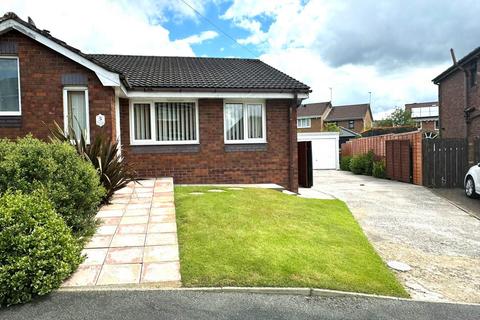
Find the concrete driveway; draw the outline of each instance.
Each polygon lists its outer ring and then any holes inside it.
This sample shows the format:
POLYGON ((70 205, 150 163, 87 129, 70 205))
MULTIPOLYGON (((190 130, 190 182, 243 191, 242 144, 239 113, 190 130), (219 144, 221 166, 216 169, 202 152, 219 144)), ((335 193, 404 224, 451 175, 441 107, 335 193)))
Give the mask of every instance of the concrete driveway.
POLYGON ((360 224, 373 245, 385 261, 394 260, 405 262, 411 266, 412 270, 405 272, 396 272, 414 298, 433 300, 443 300, 480 303, 480 221, 461 210, 446 200, 424 187, 365 176, 359 176, 343 171, 314 171, 314 190, 329 194, 346 202, 355 217, 360 224))

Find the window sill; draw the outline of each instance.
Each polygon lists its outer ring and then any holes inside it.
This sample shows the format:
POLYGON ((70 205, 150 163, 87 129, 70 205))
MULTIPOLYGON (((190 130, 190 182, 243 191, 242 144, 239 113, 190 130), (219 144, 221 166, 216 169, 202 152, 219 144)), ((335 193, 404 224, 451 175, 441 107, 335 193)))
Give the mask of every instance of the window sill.
POLYGON ((131 144, 130 146, 132 153, 137 154, 164 154, 187 153, 196 153, 200 151, 200 145, 197 143, 193 144, 164 144, 160 145, 156 144, 131 144))
POLYGON ((267 151, 268 146, 267 143, 246 143, 242 144, 225 144, 224 148, 225 152, 263 152, 267 151))
POLYGON ((236 141, 224 141, 224 144, 227 145, 244 145, 261 144, 267 144, 267 141, 265 140, 255 140, 251 141, 247 140, 240 140, 236 141))
POLYGON ((14 116, 10 115, 6 116, 7 115, 0 114, 0 128, 21 128, 22 126, 22 117, 19 115, 14 116))

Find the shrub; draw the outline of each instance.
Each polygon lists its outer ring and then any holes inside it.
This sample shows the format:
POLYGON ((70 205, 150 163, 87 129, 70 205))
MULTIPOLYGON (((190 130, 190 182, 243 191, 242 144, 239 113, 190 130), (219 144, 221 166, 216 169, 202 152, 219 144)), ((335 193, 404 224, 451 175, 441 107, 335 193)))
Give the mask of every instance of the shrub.
POLYGON ((372 175, 373 163, 374 159, 374 155, 372 151, 371 151, 366 154, 358 155, 353 156, 350 162, 350 170, 355 174, 357 174, 372 175))
POLYGON ((350 162, 352 158, 351 156, 342 156, 340 160, 340 169, 344 171, 350 171, 350 162))
POLYGON ((18 192, 14 193, 8 192, 0 197, 0 306, 6 306, 30 301, 35 295, 44 295, 56 288, 74 271, 82 261, 81 252, 81 247, 63 220, 54 210, 53 205, 44 192, 38 190, 29 195, 18 192))
POLYGON ((372 175, 377 178, 386 178, 386 169, 384 161, 375 161, 373 164, 373 166, 372 175))
POLYGON ((365 172, 365 168, 366 164, 365 157, 364 155, 356 155, 354 156, 353 156, 350 162, 350 171, 355 174, 362 174, 365 172))
POLYGON ((28 136, 15 142, 5 140, 0 143, 0 194, 10 189, 23 191, 25 193, 29 193, 43 186, 48 192, 48 196, 53 203, 58 214, 64 218, 67 224, 78 237, 92 235, 95 229, 95 216, 97 208, 105 192, 100 183, 98 175, 92 165, 77 155, 73 147, 65 143, 46 143, 28 136))
POLYGON ((96 169, 100 177, 100 180, 106 191, 103 202, 109 202, 115 191, 125 187, 130 181, 136 181, 135 173, 125 162, 119 152, 120 148, 118 142, 112 141, 109 137, 104 134, 97 134, 91 143, 87 144, 84 135, 77 137, 74 129, 70 127, 68 135, 56 122, 51 130, 51 141, 58 141, 64 142, 79 141, 74 144, 78 154, 91 162, 96 169))

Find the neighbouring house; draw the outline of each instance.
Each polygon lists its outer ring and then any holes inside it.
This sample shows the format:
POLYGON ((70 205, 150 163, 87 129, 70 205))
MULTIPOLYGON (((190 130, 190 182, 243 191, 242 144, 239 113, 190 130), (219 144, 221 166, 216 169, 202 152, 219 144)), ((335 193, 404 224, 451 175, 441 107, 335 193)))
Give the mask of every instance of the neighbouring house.
POLYGON ((310 132, 320 132, 324 131, 324 121, 326 117, 332 108, 331 102, 322 102, 318 103, 302 104, 297 110, 297 131, 301 133, 310 132))
MULTIPOLYGON (((361 135, 353 130, 355 127, 356 122, 358 128, 365 117, 354 115, 353 114, 358 111, 355 109, 351 115, 352 119, 345 121, 342 120, 338 121, 329 121, 327 120, 333 110, 337 114, 339 112, 333 109, 338 108, 332 106, 331 102, 321 102, 319 103, 302 104, 297 110, 297 131, 300 133, 306 133, 321 132, 325 131, 325 123, 330 122, 335 122, 338 126, 340 130, 339 133, 339 140, 340 144, 345 142, 353 138, 360 137, 361 135)), ((342 110, 343 111, 352 110, 347 108, 342 110)), ((371 120, 371 112, 369 118, 371 120)))
POLYGON ((335 123, 338 127, 343 127, 352 131, 360 134, 364 131, 372 127, 373 117, 371 111, 370 104, 358 104, 354 105, 333 106, 324 121, 326 123, 335 123))
POLYGON ((86 54, 51 35, 49 31, 37 28, 31 19, 26 22, 13 13, 7 13, 0 20, 0 137, 13 138, 30 134, 45 140, 49 134, 48 126, 55 121, 68 130, 69 123, 89 138, 102 132, 121 142, 123 158, 143 177, 172 176, 176 183, 275 183, 294 191, 298 188, 296 109, 311 91, 309 87, 257 59, 237 59, 86 54))
POLYGON ((478 63, 480 56, 480 48, 477 48, 471 52, 443 72, 432 80, 438 87, 440 127, 440 134, 442 138, 463 138, 476 139, 480 137, 480 85, 478 77, 478 63))
POLYGON ((423 102, 421 103, 411 103, 405 105, 405 110, 410 111, 412 120, 415 122, 416 126, 424 131, 439 131, 439 109, 438 102, 423 102))

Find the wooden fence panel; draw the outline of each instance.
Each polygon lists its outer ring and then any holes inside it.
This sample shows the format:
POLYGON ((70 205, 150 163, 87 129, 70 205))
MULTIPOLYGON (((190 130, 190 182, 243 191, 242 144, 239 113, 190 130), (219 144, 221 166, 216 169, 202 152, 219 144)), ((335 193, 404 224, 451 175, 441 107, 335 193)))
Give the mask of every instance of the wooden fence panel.
POLYGON ((423 141, 423 153, 424 159, 423 163, 424 185, 429 187, 444 188, 450 188, 463 187, 463 180, 468 168, 468 147, 466 139, 427 139, 423 141))
POLYGON ((386 163, 387 175, 390 179, 410 183, 412 176, 411 173, 411 148, 409 140, 387 140, 386 143, 386 163))
POLYGON ((410 142, 411 150, 411 169, 412 181, 414 184, 421 185, 423 184, 423 170, 422 163, 423 159, 422 152, 423 152, 422 145, 422 132, 417 131, 415 132, 411 132, 399 134, 389 134, 378 136, 367 137, 350 140, 341 146, 342 151, 341 152, 342 156, 346 155, 351 156, 367 153, 370 150, 374 152, 376 159, 386 159, 386 141, 395 140, 406 140, 410 142))

